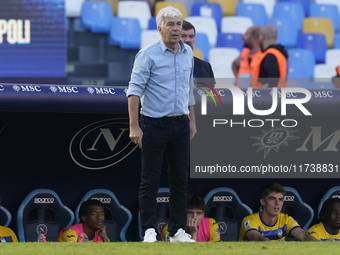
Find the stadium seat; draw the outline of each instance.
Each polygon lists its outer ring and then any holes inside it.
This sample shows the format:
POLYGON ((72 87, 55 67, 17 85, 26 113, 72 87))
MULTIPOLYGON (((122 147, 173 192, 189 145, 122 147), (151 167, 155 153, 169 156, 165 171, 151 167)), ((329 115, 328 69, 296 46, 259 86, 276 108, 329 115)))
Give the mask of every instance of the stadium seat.
POLYGON ((125 49, 140 49, 141 31, 142 33, 141 28, 138 19, 132 18, 124 18, 114 17, 111 23, 111 27, 109 37, 109 44, 114 45, 120 46, 120 48, 125 49))
POLYGON ((148 24, 149 20, 151 17, 151 13, 150 8, 148 3, 144 1, 119 1, 118 4, 117 16, 123 18, 134 18, 138 19, 142 30, 144 30, 148 29, 148 24))
POLYGON ((216 45, 216 43, 218 31, 215 20, 213 18, 209 17, 194 16, 191 16, 186 18, 186 20, 192 24, 195 28, 196 29, 196 33, 205 33, 207 34, 210 46, 211 47, 215 47, 216 45))
POLYGON ((21 204, 18 210, 17 216, 18 238, 20 242, 36 242, 39 234, 43 233, 48 241, 57 241, 60 231, 72 225, 74 221, 74 213, 67 207, 63 204, 59 197, 54 191, 47 189, 36 189, 27 195, 21 204))
POLYGON ((331 19, 335 32, 339 32, 339 28, 340 16, 339 11, 336 5, 322 4, 311 4, 310 7, 310 17, 320 17, 327 18, 331 19))
POLYGON ((84 0, 87 1, 105 1, 111 4, 113 14, 116 15, 117 15, 118 4, 119 0, 84 0))
POLYGON ((83 28, 91 30, 91 32, 96 33, 109 33, 110 30, 111 20, 113 16, 112 9, 110 3, 103 1, 86 1, 82 3, 81 16, 81 23, 83 28))
POLYGON ((240 55, 240 51, 235 48, 212 48, 209 53, 209 61, 212 67, 214 74, 215 78, 226 78, 233 79, 232 81, 235 79, 234 74, 233 74, 231 66, 232 66, 232 62, 240 55))
POLYGON ((78 205, 75 212, 76 216, 76 222, 78 223, 80 222, 79 213, 80 207, 83 202, 87 200, 92 200, 97 199, 105 205, 105 220, 104 222, 106 226, 106 230, 108 237, 111 241, 122 241, 127 242, 125 235, 128 227, 132 219, 132 215, 130 211, 125 207, 121 205, 116 197, 111 190, 103 189, 95 189, 87 192, 81 200, 78 205))
MULTIPOLYGON (((162 227, 167 223, 169 222, 170 216, 169 203, 170 189, 168 188, 159 188, 156 199, 157 199, 157 215, 156 224, 157 228, 156 230, 157 236, 157 240, 161 240, 161 235, 160 237, 162 227)), ((138 221, 139 225, 139 229, 140 239, 143 240, 143 238, 141 234, 142 230, 140 215, 138 221)))
POLYGON ((325 63, 325 55, 328 48, 327 45, 326 38, 323 34, 313 33, 300 33, 298 37, 298 43, 297 47, 311 50, 314 52, 316 63, 325 63))
POLYGON ((314 68, 314 79, 331 79, 332 77, 336 76, 336 67, 325 64, 316 64, 314 68))
POLYGON ((158 30, 143 30, 141 34, 141 40, 140 49, 141 49, 152 43, 161 39, 161 36, 158 30))
POLYGON ((236 17, 223 17, 221 23, 221 32, 224 33, 239 33, 244 34, 247 30, 249 27, 253 26, 253 22, 251 18, 247 17, 240 17, 234 16, 236 17))
POLYGON ((273 15, 274 9, 275 3, 276 5, 276 0, 243 0, 243 3, 247 3, 262 4, 265 8, 267 16, 267 17, 271 18, 273 15))
POLYGON ((200 49, 203 55, 203 60, 207 61, 209 57, 210 46, 207 34, 205 33, 196 33, 195 40, 195 48, 200 49))
POLYGON ((0 226, 3 226, 8 227, 12 219, 12 215, 11 214, 7 209, 0 205, 0 226))
POLYGON ((340 49, 340 33, 336 33, 334 37, 334 43, 333 48, 336 49, 340 49))
POLYGON ((80 17, 81 13, 82 3, 83 5, 84 0, 65 0, 65 9, 66 17, 67 17, 71 18, 80 17))
POLYGON ((242 51, 243 47, 243 35, 239 33, 219 33, 217 38, 217 42, 216 47, 224 47, 235 48, 239 50, 240 51, 242 51))
POLYGON ((221 238, 221 241, 237 241, 239 232, 240 226, 244 217, 253 213, 251 209, 246 205, 242 202, 236 193, 233 189, 224 187, 220 187, 212 190, 204 197, 204 202, 206 203, 205 216, 211 218, 215 219, 219 226, 221 238))
POLYGON ((298 35, 299 33, 298 31, 291 20, 286 18, 272 18, 268 20, 268 24, 272 24, 276 26, 278 35, 277 42, 283 45, 287 48, 296 48, 298 35))
POLYGON ((151 17, 148 22, 148 30, 158 30, 157 28, 156 17, 151 17))
POLYGON ((325 64, 329 65, 330 66, 337 67, 340 63, 340 49, 328 49, 326 52, 325 64))
POLYGON ((205 60, 203 56, 203 54, 201 50, 196 48, 193 50, 194 57, 198 58, 202 60, 205 60))
POLYGON ((187 15, 187 10, 185 4, 183 2, 167 1, 159 1, 155 3, 154 10, 154 15, 152 16, 157 16, 158 12, 162 9, 168 6, 171 6, 176 8, 182 13, 183 17, 183 19, 187 19, 185 18, 189 15, 187 15))
POLYGON ((340 14, 340 1, 338 0, 315 0, 313 1, 317 4, 332 4, 337 6, 340 14))
POLYGON ((310 3, 313 1, 310 0, 279 0, 279 2, 284 2, 297 3, 302 5, 303 7, 304 12, 305 16, 309 16, 310 7, 310 3))
POLYGON ((218 31, 221 27, 221 22, 223 15, 222 9, 220 5, 221 4, 216 3, 200 2, 195 2, 192 7, 192 16, 211 17, 215 19, 218 31))
POLYGON ((267 15, 264 6, 261 4, 252 4, 244 3, 240 3, 237 5, 236 12, 236 16, 241 17, 248 17, 252 19, 253 25, 262 26, 264 26, 267 22, 267 15))
POLYGON ((187 15, 190 16, 192 15, 192 7, 195 2, 204 2, 204 0, 164 0, 167 2, 180 2, 184 3, 186 7, 187 15))
POLYGON ((207 0, 207 2, 214 3, 219 3, 221 5, 224 16, 235 16, 236 12, 236 6, 238 2, 238 0, 207 0))
POLYGON ((298 31, 301 31, 302 27, 302 23, 305 16, 304 10, 302 5, 298 3, 282 2, 280 2, 275 4, 274 9, 274 13, 273 17, 276 18, 285 18, 289 19, 295 24, 298 31))
POLYGON ((302 28, 303 33, 320 33, 325 35, 328 47, 329 48, 333 48, 334 40, 334 30, 333 25, 331 20, 327 18, 305 18, 303 21, 303 30, 302 28))
POLYGON ((334 198, 340 198, 340 186, 336 186, 331 188, 330 188, 321 199, 318 207, 318 215, 319 215, 323 204, 327 199, 334 198))
POLYGON ((305 49, 288 49, 289 62, 288 63, 288 73, 287 77, 290 78, 307 78, 311 79, 315 76, 314 75, 315 57, 313 52, 311 50, 305 49))

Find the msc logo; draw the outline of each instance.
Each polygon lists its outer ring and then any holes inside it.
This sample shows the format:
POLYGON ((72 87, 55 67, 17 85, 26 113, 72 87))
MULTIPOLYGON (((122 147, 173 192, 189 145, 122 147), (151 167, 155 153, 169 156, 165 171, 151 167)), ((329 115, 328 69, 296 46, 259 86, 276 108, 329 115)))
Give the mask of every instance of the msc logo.
POLYGON ((95 88, 91 87, 88 87, 87 90, 91 95, 96 94, 107 95, 109 94, 114 95, 116 93, 114 89, 115 88, 106 88, 108 87, 104 88, 98 87, 100 88, 94 87, 95 88))
POLYGON ((34 203, 54 203, 54 198, 35 198, 34 201, 34 203))
POLYGON ((50 90, 54 93, 58 93, 56 92, 63 93, 78 93, 78 88, 74 86, 70 87, 72 86, 50 86, 50 90))
POLYGON ((294 201, 295 200, 295 196, 284 196, 284 201, 294 201))
POLYGON ((90 199, 93 200, 97 200, 101 202, 102 203, 111 203, 111 198, 100 198, 94 197, 90 199))
POLYGON ((40 86, 30 85, 13 85, 13 89, 17 92, 19 92, 21 90, 23 92, 41 92, 41 90, 40 86))
POLYGON ((117 118, 115 119, 109 119, 93 123, 86 126, 81 129, 75 134, 70 143, 69 152, 72 159, 76 164, 83 168, 90 170, 98 170, 107 168, 112 166, 123 160, 133 152, 137 147, 129 138, 129 126, 127 118, 117 118))
POLYGON ((233 196, 214 196, 213 198, 213 202, 232 202, 233 198, 233 196))
POLYGON ((157 202, 158 203, 164 203, 169 202, 169 197, 158 197, 156 198, 157 202))

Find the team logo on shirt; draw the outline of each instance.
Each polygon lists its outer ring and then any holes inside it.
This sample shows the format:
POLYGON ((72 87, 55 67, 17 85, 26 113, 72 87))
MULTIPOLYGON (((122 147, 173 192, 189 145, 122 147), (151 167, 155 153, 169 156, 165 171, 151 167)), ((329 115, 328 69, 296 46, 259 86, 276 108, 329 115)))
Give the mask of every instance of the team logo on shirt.
POLYGON ((293 135, 298 130, 291 130, 291 128, 287 128, 280 126, 282 127, 276 128, 275 126, 268 130, 262 130, 262 135, 252 136, 249 138, 254 139, 258 141, 251 146, 259 146, 257 150, 257 152, 264 150, 264 158, 273 150, 277 152, 279 151, 281 145, 282 146, 289 146, 288 141, 301 138, 293 135))
POLYGON ((280 240, 283 236, 283 233, 282 229, 278 229, 277 235, 279 239, 280 237, 280 240))

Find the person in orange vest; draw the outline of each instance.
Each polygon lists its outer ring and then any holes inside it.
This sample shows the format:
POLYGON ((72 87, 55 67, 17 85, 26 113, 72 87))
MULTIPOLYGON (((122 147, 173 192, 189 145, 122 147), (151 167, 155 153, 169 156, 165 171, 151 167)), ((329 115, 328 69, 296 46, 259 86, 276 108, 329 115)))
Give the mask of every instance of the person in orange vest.
POLYGON ((287 68, 288 54, 284 46, 280 44, 277 44, 277 28, 273 25, 269 24, 261 28, 260 35, 260 46, 262 53, 260 58, 256 66, 254 67, 251 80, 251 87, 263 88, 264 87, 286 87, 287 68))
POLYGON ((340 65, 336 67, 336 74, 337 74, 334 78, 333 76, 332 82, 334 83, 335 87, 336 88, 340 88, 340 65))
POLYGON ((242 88, 250 86, 250 78, 252 74, 252 71, 259 59, 261 55, 260 44, 259 38, 261 27, 259 26, 253 26, 248 28, 246 32, 243 36, 243 46, 244 48, 241 53, 239 57, 234 60, 232 64, 232 70, 234 74, 237 79, 236 85, 242 88))

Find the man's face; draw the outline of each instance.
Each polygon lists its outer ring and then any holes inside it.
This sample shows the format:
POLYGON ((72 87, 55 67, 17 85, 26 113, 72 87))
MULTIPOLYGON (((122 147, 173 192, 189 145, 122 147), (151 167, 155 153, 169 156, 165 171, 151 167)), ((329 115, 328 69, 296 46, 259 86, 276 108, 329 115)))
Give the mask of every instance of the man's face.
POLYGON ((86 216, 82 216, 82 219, 87 226, 96 230, 97 230, 104 226, 103 225, 104 219, 105 219, 104 208, 100 206, 89 206, 88 212, 86 216))
POLYGON ((181 36, 181 40, 192 48, 192 50, 194 49, 195 45, 195 34, 194 29, 191 29, 187 30, 182 30, 181 36))
POLYGON ((204 214, 203 210, 199 209, 188 209, 187 212, 187 217, 190 218, 194 219, 197 223, 197 227, 199 225, 202 220, 204 216, 204 214))
POLYGON ((165 18, 164 22, 163 27, 158 27, 159 32, 160 32, 163 42, 170 48, 174 47, 180 40, 181 36, 182 26, 182 19, 179 17, 174 16, 176 17, 169 17, 165 18))
POLYGON ((280 213, 281 212, 284 201, 284 195, 281 193, 272 192, 264 199, 260 199, 260 202, 263 207, 263 211, 269 215, 270 216, 278 216, 280 213))
POLYGON ((339 202, 335 202, 334 204, 333 202, 332 208, 330 214, 326 216, 326 224, 327 224, 331 227, 335 228, 336 229, 340 229, 340 204, 339 202))
POLYGON ((252 39, 251 41, 252 37, 251 34, 252 30, 250 27, 243 36, 243 47, 245 47, 251 49, 252 49, 252 39))

